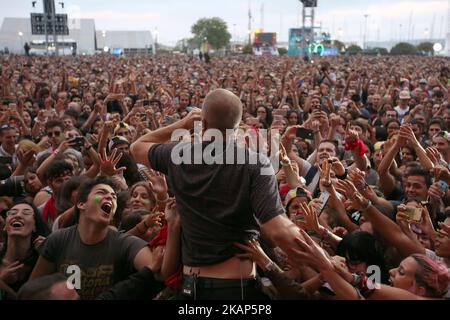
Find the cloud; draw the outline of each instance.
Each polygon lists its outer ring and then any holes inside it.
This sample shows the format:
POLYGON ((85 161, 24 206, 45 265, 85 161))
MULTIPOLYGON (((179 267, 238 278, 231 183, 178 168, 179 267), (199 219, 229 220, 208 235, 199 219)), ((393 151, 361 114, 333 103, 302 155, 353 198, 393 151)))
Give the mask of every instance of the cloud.
POLYGON ((151 26, 160 21, 161 17, 161 13, 151 12, 140 12, 122 11, 102 10, 97 11, 81 11, 80 16, 82 18, 94 18, 96 22, 96 25, 110 28, 112 27, 116 29, 122 29, 120 30, 143 28, 150 29, 151 26))
POLYGON ((346 18, 351 19, 357 17, 361 17, 365 14, 368 14, 372 17, 383 19, 389 19, 396 18, 401 19, 408 18, 412 10, 416 15, 419 14, 422 16, 427 14, 447 12, 446 11, 448 7, 446 0, 441 0, 419 1, 410 0, 396 3, 394 2, 382 5, 378 4, 365 7, 342 8, 330 10, 325 13, 321 13, 319 9, 318 19, 325 21, 330 21, 335 17, 341 19, 346 18))

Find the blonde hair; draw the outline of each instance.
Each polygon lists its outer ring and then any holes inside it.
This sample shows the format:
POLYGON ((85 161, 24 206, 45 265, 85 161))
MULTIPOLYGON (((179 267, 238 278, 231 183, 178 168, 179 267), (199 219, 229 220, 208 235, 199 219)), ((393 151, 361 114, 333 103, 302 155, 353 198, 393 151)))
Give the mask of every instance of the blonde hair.
POLYGON ((21 140, 18 144, 18 150, 22 150, 24 152, 28 152, 26 151, 32 150, 36 153, 38 153, 43 150, 41 148, 41 147, 32 141, 30 140, 28 140, 24 139, 26 140, 21 140))

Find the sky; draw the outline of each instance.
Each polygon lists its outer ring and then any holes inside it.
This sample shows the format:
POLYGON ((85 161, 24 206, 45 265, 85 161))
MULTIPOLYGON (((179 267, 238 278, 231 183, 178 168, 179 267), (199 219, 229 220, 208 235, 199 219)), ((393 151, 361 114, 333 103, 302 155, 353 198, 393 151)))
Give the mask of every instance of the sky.
MULTIPOLYGON (((55 0, 57 13, 67 13, 69 17, 94 18, 97 30, 147 30, 157 33, 158 42, 167 45, 174 45, 179 39, 191 37, 191 26, 200 18, 220 17, 227 23, 229 31, 232 35, 232 40, 242 41, 248 37, 248 16, 249 2, 253 16, 252 29, 261 27, 267 32, 277 32, 279 41, 287 41, 289 28, 299 27, 301 23, 301 3, 297 0, 131 0, 55 0), (61 8, 58 2, 64 2, 65 8, 61 8)), ((315 12, 317 25, 321 25, 323 31, 332 33, 332 38, 348 42, 357 42, 362 44, 365 32, 367 41, 406 41, 410 39, 444 38, 448 31, 449 0, 318 0, 318 7, 315 12)), ((42 12, 42 0, 37 0, 36 8, 32 8, 31 0, 0 0, 0 23, 7 17, 29 17, 30 12, 42 12)))

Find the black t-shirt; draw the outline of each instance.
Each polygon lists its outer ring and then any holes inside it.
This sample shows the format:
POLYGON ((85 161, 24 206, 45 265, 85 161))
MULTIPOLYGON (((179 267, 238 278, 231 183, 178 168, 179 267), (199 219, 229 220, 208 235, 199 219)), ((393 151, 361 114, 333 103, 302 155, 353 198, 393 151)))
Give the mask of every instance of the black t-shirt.
POLYGON ((80 238, 77 225, 68 228, 59 230, 49 236, 45 242, 41 253, 42 257, 55 264, 58 271, 68 275, 73 273, 66 273, 67 267, 73 265, 79 266, 81 270, 81 287, 78 292, 81 298, 90 300, 94 299, 102 293, 110 288, 117 282, 123 280, 136 271, 134 267, 134 259, 136 255, 146 244, 146 242, 136 237, 120 233, 109 228, 107 235, 104 240, 97 244, 93 245, 88 245, 83 243, 80 238))
MULTIPOLYGON (((232 242, 240 242, 259 237, 259 223, 264 223, 279 215, 284 213, 281 203, 273 170, 267 157, 261 156, 258 161, 251 162, 257 164, 249 164, 249 155, 256 155, 248 150, 237 147, 235 143, 230 144, 225 150, 223 159, 227 159, 227 154, 232 157, 231 150, 236 161, 236 154, 245 154, 246 161, 230 164, 224 160, 224 164, 176 164, 172 161, 171 154, 176 145, 174 153, 187 155, 191 154, 196 147, 189 142, 154 145, 149 151, 149 158, 152 168, 163 173, 168 176, 168 184, 176 199, 182 225, 182 264, 195 267, 214 264, 222 262, 234 256, 236 250, 232 242), (269 171, 270 175, 260 175, 263 168, 269 171)), ((204 149, 209 143, 197 146, 204 149)))

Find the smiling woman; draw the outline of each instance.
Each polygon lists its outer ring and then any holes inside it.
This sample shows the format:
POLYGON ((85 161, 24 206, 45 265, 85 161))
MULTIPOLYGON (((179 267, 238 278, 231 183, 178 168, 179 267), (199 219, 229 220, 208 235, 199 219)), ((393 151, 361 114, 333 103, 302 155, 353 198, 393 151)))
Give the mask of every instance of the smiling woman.
MULTIPOLYGON (((0 253, 0 279, 14 291, 18 291, 22 284, 26 282, 37 260, 38 256, 37 250, 49 232, 43 222, 37 209, 31 204, 24 202, 19 202, 7 211, 5 223, 5 240, 4 245, 0 253)), ((12 299, 11 293, 7 295, 5 291, 6 299, 12 299)), ((0 296, 2 296, 1 289, 0 296)))

